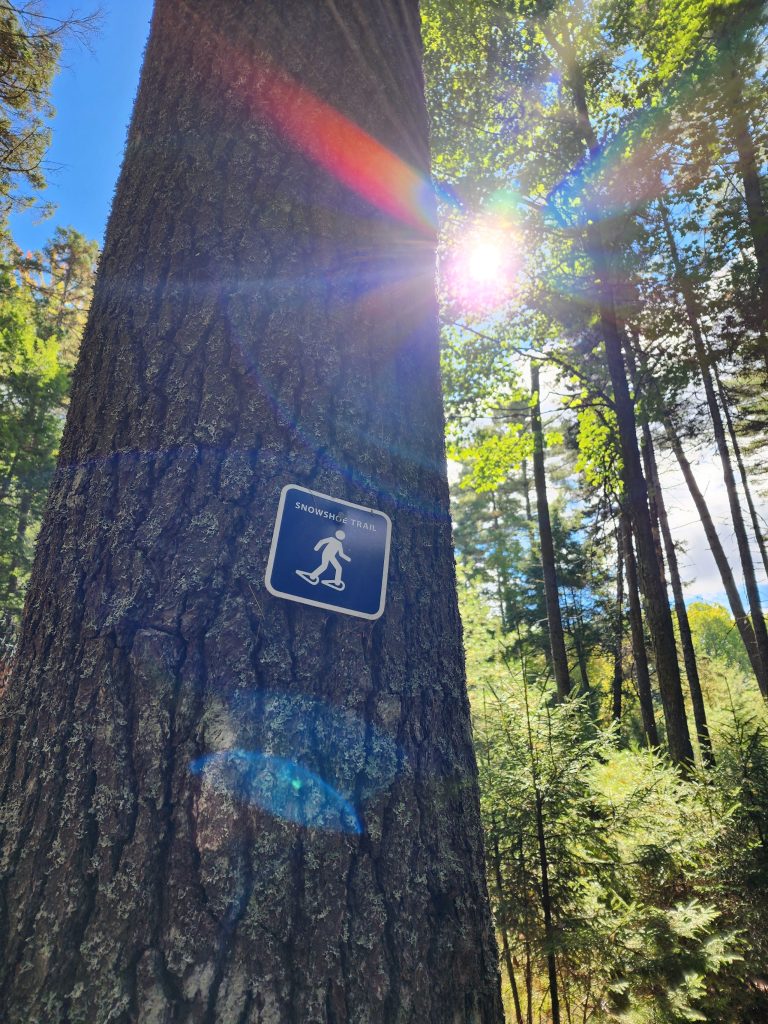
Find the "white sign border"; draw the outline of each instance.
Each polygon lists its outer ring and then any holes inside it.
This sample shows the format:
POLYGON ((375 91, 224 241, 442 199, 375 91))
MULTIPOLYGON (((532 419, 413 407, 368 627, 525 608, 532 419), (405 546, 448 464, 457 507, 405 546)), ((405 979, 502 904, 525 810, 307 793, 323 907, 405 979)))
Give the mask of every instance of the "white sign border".
POLYGON ((299 484, 289 483, 282 488, 277 511, 265 576, 265 585, 268 592, 274 596, 295 602, 369 620, 376 620, 383 614, 386 601, 392 526, 391 519, 385 512, 312 490, 299 484), (382 517, 386 522, 386 537, 384 555, 384 565, 379 606, 375 613, 366 613, 282 592, 272 586, 271 580, 277 545, 287 492, 295 488, 307 494, 382 517))

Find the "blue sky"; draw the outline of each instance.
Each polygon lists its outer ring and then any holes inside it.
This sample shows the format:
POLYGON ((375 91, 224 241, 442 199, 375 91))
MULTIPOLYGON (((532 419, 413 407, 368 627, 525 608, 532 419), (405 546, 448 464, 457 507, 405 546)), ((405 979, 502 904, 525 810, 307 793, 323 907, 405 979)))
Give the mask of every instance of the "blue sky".
POLYGON ((12 230, 17 242, 25 249, 38 249, 50 237, 56 225, 70 225, 101 243, 121 160, 151 15, 152 0, 93 0, 92 4, 71 0, 45 0, 43 8, 47 16, 65 18, 75 9, 80 15, 89 13, 99 6, 102 12, 100 24, 89 37, 89 48, 73 38, 67 43, 62 59, 62 69, 54 82, 52 99, 57 112, 53 122, 53 141, 47 157, 48 186, 42 197, 57 206, 54 216, 38 224, 39 215, 29 210, 12 219, 12 230))

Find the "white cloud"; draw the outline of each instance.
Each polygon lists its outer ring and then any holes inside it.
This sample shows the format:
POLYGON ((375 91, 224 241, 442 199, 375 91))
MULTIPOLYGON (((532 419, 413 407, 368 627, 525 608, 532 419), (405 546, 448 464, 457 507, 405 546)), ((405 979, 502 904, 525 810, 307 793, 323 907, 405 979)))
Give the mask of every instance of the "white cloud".
MULTIPOLYGON (((672 533, 676 543, 682 542, 685 551, 679 550, 680 568, 687 600, 703 599, 727 604, 720 576, 695 507, 674 456, 659 453, 659 470, 672 533)), ((743 594, 743 579, 740 569, 740 560, 719 458, 713 448, 697 453, 688 450, 688 456, 693 464, 697 483, 705 497, 722 544, 743 594)), ((762 594, 768 598, 768 586, 757 545, 753 543, 753 557, 758 581, 762 594)), ((753 495, 759 515, 766 512, 760 505, 760 500, 753 487, 753 495)), ((743 503, 745 520, 750 538, 752 534, 745 502, 743 503)))

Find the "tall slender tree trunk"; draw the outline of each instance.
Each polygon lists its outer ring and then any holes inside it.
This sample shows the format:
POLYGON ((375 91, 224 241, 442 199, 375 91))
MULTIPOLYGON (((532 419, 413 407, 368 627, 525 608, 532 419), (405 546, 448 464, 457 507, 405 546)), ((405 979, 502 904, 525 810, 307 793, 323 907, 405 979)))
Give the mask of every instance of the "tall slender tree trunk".
POLYGON ((532 396, 531 421, 534 447, 533 454, 533 463, 537 518, 539 533, 543 582, 549 639, 553 669, 558 695, 562 699, 567 697, 571 689, 558 589, 557 573, 549 507, 547 495, 544 456, 544 442, 539 395, 539 366, 536 360, 531 360, 531 380, 532 396))
POLYGON ((764 696, 768 696, 768 681, 758 654, 754 631, 742 603, 730 564, 721 543, 705 499, 696 481, 694 472, 685 454, 682 444, 668 414, 663 420, 667 438, 677 460, 689 491, 693 500, 721 578, 737 628, 744 644, 761 691, 764 696))
POLYGON ((526 514, 526 519, 530 521, 532 518, 532 511, 530 497, 530 488, 527 467, 527 460, 523 459, 521 467, 522 481, 524 498, 524 502, 526 514))
POLYGON ((764 571, 768 578, 768 552, 763 531, 763 525, 759 519, 752 494, 752 490, 744 462, 738 437, 730 410, 729 400, 721 379, 716 361, 711 360, 711 364, 722 411, 724 415, 731 445, 742 484, 742 488, 750 515, 753 530, 758 546, 764 571))
POLYGON ((614 657, 612 688, 612 717, 615 722, 620 723, 622 715, 623 679, 623 639, 624 625, 623 566, 624 562, 623 549, 623 540, 621 528, 618 529, 616 538, 617 548, 616 603, 616 619, 614 657))
POLYGON ((765 204, 759 170, 759 161, 749 122, 744 96, 744 84, 738 62, 733 63, 730 79, 728 114, 732 139, 737 153, 737 170, 742 182, 748 222, 753 243, 758 272, 760 349, 763 361, 768 370, 768 211, 765 204))
MULTIPOLYGON (((614 272, 609 244, 599 224, 588 228, 587 243, 595 270, 596 292, 601 330, 612 389, 622 458, 625 505, 636 541, 640 584, 645 598, 666 727, 669 752, 672 759, 678 763, 693 762, 693 752, 687 722, 671 612, 665 586, 660 572, 652 530, 646 482, 643 476, 633 404, 629 391, 622 351, 622 336, 616 313, 614 272)), ((589 158, 599 159, 600 146, 591 121, 584 77, 566 20, 559 18, 561 35, 557 36, 552 23, 543 24, 542 29, 560 57, 574 102, 574 111, 589 158)))
POLYGON ((744 520, 719 405, 717 399, 700 322, 697 300, 687 272, 680 258, 665 206, 659 203, 665 231, 678 285, 683 296, 693 340, 696 357, 704 388, 721 466, 749 604, 758 657, 761 663, 763 675, 768 675, 768 633, 759 593, 750 544, 744 520))
POLYGON ((254 0, 157 0, 142 77, 74 385, 61 456, 43 523, 5 716, 1 716, 0 1015, 5 1024, 67 1024, 71 1022, 346 1024, 362 1020, 412 1024, 501 1024, 498 961, 489 908, 454 576, 439 378, 432 211, 417 0, 337 0, 332 4, 254 0), (272 597, 263 582, 278 498, 287 482, 386 511, 393 521, 389 585, 385 614, 374 622, 272 597))
MULTIPOLYGON (((512 994, 517 1024, 524 1024, 519 992, 509 940, 507 922, 496 923, 501 934, 502 942, 502 953, 512 994)), ((492 839, 493 861, 493 873, 496 889, 497 904, 499 908, 499 917, 503 916, 504 892, 502 869, 502 863, 497 833, 494 828, 492 839)))
POLYGON ((623 543, 624 563, 626 575, 630 626, 639 700, 644 731, 649 745, 653 747, 659 747, 659 739, 654 710, 648 658, 647 654, 636 563, 632 540, 631 522, 626 512, 622 512, 620 520, 623 543))
MULTIPOLYGON (((649 486, 649 503, 662 574, 664 574, 664 555, 661 550, 662 538, 671 582, 681 646, 702 759, 707 764, 713 764, 712 751, 696 657, 687 612, 677 556, 669 525, 648 416, 644 412, 640 417, 642 433, 642 454, 645 473, 649 486)), ((640 352, 639 337, 631 331, 632 343, 626 348, 634 387, 637 394, 639 383, 635 354, 640 352)))
POLYGON ((590 690, 586 653, 583 642, 580 635, 579 623, 575 622, 573 632, 573 641, 577 657, 577 661, 581 678, 581 687, 584 693, 588 693, 590 690))
POLYGON ((531 942, 532 927, 530 909, 530 902, 527 897, 529 889, 527 882, 528 875, 523 837, 521 832, 519 839, 519 850, 518 861, 525 899, 524 908, 523 935, 525 954, 526 1020, 526 1024, 533 1024, 533 958, 531 942))
POLYGON ((687 611, 677 555, 669 524, 664 496, 661 485, 652 437, 648 423, 643 422, 644 452, 647 458, 648 476, 654 495, 654 504, 664 545, 672 590, 684 663, 701 757, 705 764, 714 765, 714 760, 698 666, 687 611))
POLYGON ((546 835, 544 826, 543 803, 541 792, 537 785, 535 801, 535 811, 541 878, 541 898, 544 921, 544 927, 547 950, 546 954, 551 1005, 552 1024, 560 1024, 560 1012, 554 928, 549 880, 549 873, 546 835))
MULTIPOLYGON (((623 477, 625 488, 625 506, 631 522, 632 533, 636 540, 639 582, 644 596, 667 732, 667 739, 670 755, 676 762, 692 762, 693 754, 687 723, 674 632, 668 598, 658 559, 657 548, 653 533, 648 502, 647 485, 643 475, 637 439, 634 410, 627 383, 621 348, 621 339, 612 300, 604 299, 601 305, 601 318, 606 346, 606 356, 613 388, 623 465, 623 477)), ((604 262, 600 274, 603 279, 610 272, 604 262)), ((601 286, 606 295, 607 282, 601 286)))
POLYGON ((500 511, 497 505, 495 493, 491 493, 490 499, 494 525, 493 531, 496 560, 495 574, 497 598, 501 623, 502 632, 507 632, 511 627, 509 619, 507 596, 508 592, 508 579, 505 574, 502 567, 506 568, 508 564, 507 554, 505 549, 503 529, 500 525, 500 511))

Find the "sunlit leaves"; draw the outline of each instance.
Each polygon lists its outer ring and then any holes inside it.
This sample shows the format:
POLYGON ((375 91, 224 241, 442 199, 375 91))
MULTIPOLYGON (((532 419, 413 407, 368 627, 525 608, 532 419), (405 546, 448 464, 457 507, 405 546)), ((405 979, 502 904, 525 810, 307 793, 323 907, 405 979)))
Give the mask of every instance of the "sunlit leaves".
POLYGON ((496 489, 507 477, 513 469, 518 469, 524 460, 530 458, 533 452, 533 438, 531 432, 524 432, 523 424, 512 424, 501 434, 489 433, 476 444, 462 448, 454 447, 451 451, 452 456, 466 461, 470 467, 469 472, 462 481, 462 487, 471 488, 480 494, 496 489))

